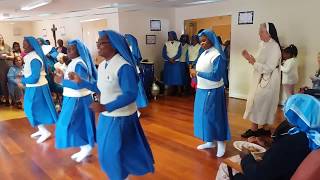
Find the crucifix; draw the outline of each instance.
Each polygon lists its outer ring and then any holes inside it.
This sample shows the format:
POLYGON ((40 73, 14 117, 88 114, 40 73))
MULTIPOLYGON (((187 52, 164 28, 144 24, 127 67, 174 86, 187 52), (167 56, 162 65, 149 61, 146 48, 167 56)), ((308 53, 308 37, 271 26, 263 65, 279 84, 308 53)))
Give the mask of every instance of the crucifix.
POLYGON ((52 26, 51 30, 53 34, 54 43, 55 47, 57 46, 56 43, 56 33, 57 29, 53 23, 53 28, 52 26))

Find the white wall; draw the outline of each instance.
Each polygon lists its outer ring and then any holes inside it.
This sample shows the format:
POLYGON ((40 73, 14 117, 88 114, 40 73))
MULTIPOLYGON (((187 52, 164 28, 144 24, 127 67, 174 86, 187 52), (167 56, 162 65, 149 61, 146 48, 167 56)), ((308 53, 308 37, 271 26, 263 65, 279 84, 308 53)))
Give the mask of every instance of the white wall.
POLYGON ((160 75, 160 71, 163 69, 162 49, 164 43, 167 39, 167 32, 174 29, 174 9, 160 8, 152 8, 150 9, 122 12, 119 13, 119 18, 120 32, 124 34, 129 33, 135 36, 138 40, 139 45, 140 49, 143 59, 147 59, 155 63, 155 74, 159 79, 160 75), (150 31, 150 19, 161 20, 161 31, 150 31), (151 35, 156 35, 157 40, 157 44, 153 45, 146 45, 146 34, 151 35))
MULTIPOLYGON (((51 29, 54 23, 58 29, 56 33, 57 39, 62 39, 65 41, 71 39, 82 39, 82 32, 81 21, 97 19, 103 19, 107 21, 108 27, 104 27, 107 29, 119 30, 119 22, 117 9, 113 10, 109 12, 101 11, 103 12, 85 12, 70 14, 64 14, 54 17, 50 17, 50 18, 34 22, 33 30, 35 37, 43 37, 43 30, 41 29, 46 29, 47 35, 44 39, 49 39, 53 43, 53 37, 51 29), (60 27, 64 27, 65 31, 63 36, 61 33, 60 27)), ((97 40, 92 40, 95 41, 97 40)))
POLYGON ((0 22, 0 34, 2 34, 4 38, 6 44, 8 44, 11 48, 13 42, 16 41, 20 43, 22 49, 22 44, 24 36, 31 35, 33 34, 33 23, 31 22, 0 22))
POLYGON ((251 68, 241 55, 241 51, 245 48, 253 53, 257 50, 259 38, 258 31, 259 24, 265 22, 273 22, 277 28, 281 44, 286 45, 293 43, 298 47, 299 51, 298 60, 299 58, 299 75, 300 73, 299 87, 305 84, 310 85, 309 75, 314 74, 317 67, 316 62, 317 51, 320 51, 320 37, 319 33, 320 23, 319 19, 320 15, 319 6, 320 8, 320 1, 314 0, 303 1, 283 0, 226 0, 217 3, 191 7, 179 8, 175 9, 175 29, 179 32, 183 32, 183 21, 187 19, 200 18, 225 15, 232 15, 231 39, 230 88, 230 96, 240 98, 246 98, 250 86, 251 68), (237 16, 239 11, 248 11, 253 9, 254 13, 254 25, 237 25, 237 16))

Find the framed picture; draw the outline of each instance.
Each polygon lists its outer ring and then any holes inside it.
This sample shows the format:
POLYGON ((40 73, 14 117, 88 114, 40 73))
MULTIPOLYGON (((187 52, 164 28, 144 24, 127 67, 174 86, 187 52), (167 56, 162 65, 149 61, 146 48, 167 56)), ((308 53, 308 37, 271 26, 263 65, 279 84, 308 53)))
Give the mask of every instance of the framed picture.
POLYGON ((161 31, 161 21, 159 20, 150 20, 150 31, 161 31))
POLYGON ((146 44, 156 44, 156 35, 146 35, 146 44))
POLYGON ((244 12, 239 12, 238 17, 238 23, 239 25, 246 24, 253 24, 254 12, 255 11, 246 11, 244 12))

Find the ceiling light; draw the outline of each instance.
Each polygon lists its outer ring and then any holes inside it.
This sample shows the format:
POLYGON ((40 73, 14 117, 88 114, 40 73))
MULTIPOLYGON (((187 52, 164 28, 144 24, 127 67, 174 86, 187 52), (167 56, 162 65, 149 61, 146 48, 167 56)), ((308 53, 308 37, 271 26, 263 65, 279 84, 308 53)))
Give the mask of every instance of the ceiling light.
POLYGON ((37 0, 35 1, 34 1, 22 7, 21 6, 21 10, 24 10, 25 11, 34 9, 48 4, 51 3, 52 0, 37 0))
POLYGON ((189 5, 196 5, 210 3, 216 2, 221 0, 200 0, 202 1, 197 1, 186 3, 184 4, 189 5))

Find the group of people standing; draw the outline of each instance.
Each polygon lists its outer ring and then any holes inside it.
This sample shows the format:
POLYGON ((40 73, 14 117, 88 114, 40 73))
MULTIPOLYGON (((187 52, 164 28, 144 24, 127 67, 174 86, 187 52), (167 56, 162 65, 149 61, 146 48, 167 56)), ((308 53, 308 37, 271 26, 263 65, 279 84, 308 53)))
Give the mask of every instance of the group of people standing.
POLYGON ((71 159, 80 162, 90 155, 94 145, 98 144, 98 156, 102 169, 106 172, 110 179, 126 179, 129 174, 136 175, 141 175, 154 171, 154 162, 151 150, 140 123, 137 112, 138 108, 146 107, 148 103, 141 87, 137 64, 140 59, 136 54, 138 46, 134 37, 128 34, 127 39, 119 33, 109 30, 99 32, 99 39, 97 43, 98 52, 105 60, 99 66, 97 71, 87 47, 79 40, 69 40, 67 50, 68 64, 66 69, 54 68, 54 82, 63 88, 63 97, 62 110, 58 116, 52 98, 47 74, 52 71, 48 54, 50 54, 51 49, 46 50, 35 37, 24 37, 23 46, 25 53, 24 60, 23 77, 15 77, 19 87, 24 87, 25 91, 24 98, 24 110, 31 126, 39 128, 37 132, 31 134, 31 138, 37 139, 36 143, 42 143, 52 135, 45 126, 55 124, 55 146, 59 149, 80 147, 80 151, 72 155, 71 159), (99 102, 94 102, 92 94, 97 93, 100 97, 99 102), (97 128, 95 122, 95 112, 100 113, 97 128))

